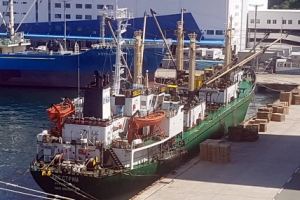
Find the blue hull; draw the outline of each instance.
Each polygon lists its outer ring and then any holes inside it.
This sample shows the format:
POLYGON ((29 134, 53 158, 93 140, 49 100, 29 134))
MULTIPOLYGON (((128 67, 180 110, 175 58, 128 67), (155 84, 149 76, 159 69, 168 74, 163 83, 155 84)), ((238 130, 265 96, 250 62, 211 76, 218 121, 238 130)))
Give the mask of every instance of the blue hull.
MULTIPOLYGON (((100 33, 100 24, 101 24, 99 20, 79 20, 75 21, 67 21, 67 36, 76 36, 95 37, 99 37, 100 33)), ((64 35, 64 20, 59 22, 54 22, 24 23, 20 26, 19 31, 28 34, 34 34, 47 36, 48 35, 64 35)), ((181 21, 181 14, 173 14, 169 15, 157 16, 157 20, 159 21, 161 28, 167 39, 168 38, 176 39, 174 32, 177 28, 177 21, 181 21)), ((185 39, 189 41, 188 34, 195 32, 198 34, 197 39, 199 40, 201 37, 201 32, 192 14, 190 13, 184 13, 184 20, 185 39)), ((153 17, 148 17, 147 20, 146 30, 146 34, 145 38, 150 39, 161 39, 162 37, 157 26, 155 21, 153 17)), ((127 30, 123 35, 124 38, 133 38, 135 30, 143 30, 143 18, 139 17, 129 20, 127 30)), ((105 28, 105 36, 112 39, 112 33, 107 25, 105 28)), ((2 24, 0 27, 0 32, 6 33, 6 27, 2 24)), ((117 27, 115 21, 111 21, 113 29, 117 27)), ((205 39, 203 36, 201 40, 205 39)))
MULTIPOLYGON (((115 55, 115 49, 92 49, 78 55, 57 55, 41 54, 37 53, 33 54, 30 53, 26 54, 0 54, 0 85, 34 86, 53 87, 78 87, 78 68, 80 73, 80 86, 83 87, 90 83, 94 70, 98 70, 103 73, 110 73, 114 71, 115 55)), ((143 67, 143 71, 147 70, 151 73, 154 73, 159 66, 166 50, 161 44, 161 47, 145 48, 143 67)), ((134 52, 133 48, 129 48, 123 51, 126 53, 124 56, 131 71, 133 71, 133 64, 134 52)))

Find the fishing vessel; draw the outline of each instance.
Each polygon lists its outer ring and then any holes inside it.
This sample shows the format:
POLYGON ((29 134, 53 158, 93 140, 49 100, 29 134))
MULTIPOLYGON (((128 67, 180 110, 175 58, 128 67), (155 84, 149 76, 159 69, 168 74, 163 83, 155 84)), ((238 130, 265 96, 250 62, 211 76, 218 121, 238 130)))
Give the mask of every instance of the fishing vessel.
MULTIPOLYGON (((57 52, 48 48, 46 51, 35 50, 37 51, 29 51, 28 49, 31 44, 30 40, 24 38, 24 32, 16 32, 14 26, 14 5, 13 0, 9 0, 9 10, 10 20, 8 24, 8 29, 9 37, 0 40, 0 85, 35 86, 58 87, 82 87, 87 85, 90 81, 90 77, 95 69, 104 73, 113 71, 113 64, 115 63, 116 43, 112 41, 108 43, 104 41, 99 44, 95 44, 89 49, 81 51, 79 46, 76 42, 74 46, 74 51, 68 51, 63 44, 57 44, 57 52)), ((160 64, 166 51, 164 42, 146 42, 143 59, 144 73, 147 69, 152 74, 160 64)), ((128 41, 122 46, 126 63, 127 70, 132 71, 134 51, 134 42, 128 41)), ((52 44, 46 46, 56 46, 52 44)))
MULTIPOLYGON (((146 186, 185 162, 186 159, 196 155, 199 151, 199 143, 208 138, 226 133, 228 127, 240 124, 244 119, 256 85, 256 80, 254 71, 243 66, 253 58, 263 53, 265 49, 257 52, 237 64, 231 62, 230 34, 233 29, 229 27, 226 33, 228 39, 225 60, 226 66, 206 69, 203 74, 195 75, 195 65, 196 33, 190 34, 190 66, 188 75, 183 72, 183 59, 182 49, 178 48, 176 62, 178 67, 176 71, 178 77, 167 85, 148 81, 147 73, 144 79, 141 78, 141 33, 136 31, 135 62, 134 79, 132 83, 127 81, 123 84, 120 75, 120 69, 122 65, 120 61, 121 49, 121 43, 119 43, 116 58, 116 71, 112 83, 108 81, 107 77, 95 70, 95 82, 85 89, 84 96, 79 96, 71 101, 64 99, 60 106, 56 106, 49 110, 48 114, 53 122, 53 126, 43 131, 37 135, 37 149, 36 156, 30 166, 30 171, 34 179, 41 188, 48 193, 55 194, 57 199, 62 196, 77 199, 129 199, 123 195, 146 186)), ((183 35, 182 21, 178 21, 178 37, 183 35)), ((183 38, 178 38, 178 47, 183 47, 183 38)), ((127 15, 119 15, 118 25, 127 15)))

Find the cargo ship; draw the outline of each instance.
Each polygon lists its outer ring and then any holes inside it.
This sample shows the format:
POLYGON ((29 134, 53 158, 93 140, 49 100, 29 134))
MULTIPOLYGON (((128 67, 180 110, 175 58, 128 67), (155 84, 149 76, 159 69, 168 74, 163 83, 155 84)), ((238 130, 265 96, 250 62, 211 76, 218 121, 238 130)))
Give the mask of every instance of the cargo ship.
MULTIPOLYGON (((141 35, 138 31, 136 35, 134 81, 121 84, 124 80, 118 76, 120 67, 120 58, 116 58, 117 71, 112 82, 108 81, 106 76, 95 71, 95 81, 86 88, 83 96, 72 99, 64 98, 62 102, 54 105, 46 111, 53 125, 37 135, 37 148, 36 155, 30 166, 32 176, 42 190, 58 198, 62 196, 77 199, 128 199, 127 194, 145 187, 182 164, 188 159, 196 155, 199 151, 199 143, 206 139, 226 134, 228 127, 240 124, 244 119, 256 85, 255 71, 243 66, 255 57, 264 52, 264 49, 235 64, 231 60, 231 47, 226 47, 225 65, 207 69, 201 74, 195 74, 195 63, 196 33, 190 34, 190 65, 188 74, 183 72, 183 56, 181 48, 183 47, 183 38, 178 39, 177 66, 177 78, 166 85, 148 81, 147 73, 141 80, 141 35)), ((183 35, 182 20, 178 24, 178 38, 183 35)), ((230 45, 231 25, 226 33, 230 45)))
MULTIPOLYGON (((8 24, 8 31, 9 37, 0 40, 0 85, 31 86, 56 87, 83 87, 87 85, 94 70, 98 70, 105 73, 114 71, 114 67, 116 50, 116 44, 114 41, 95 44, 89 49, 82 51, 76 42, 74 46, 74 51, 67 51, 63 44, 57 43, 53 40, 45 46, 50 48, 33 50, 29 51, 28 49, 31 44, 30 40, 24 38, 24 32, 16 32, 14 25, 14 16, 13 1, 9 0, 9 10, 10 20, 8 24)), ((144 46, 143 66, 144 73, 147 69, 150 73, 154 73, 159 66, 163 58, 166 51, 166 47, 164 43, 160 42, 146 42, 144 46)), ((134 50, 134 45, 132 41, 127 41, 122 46, 126 63, 126 70, 132 71, 134 50)))

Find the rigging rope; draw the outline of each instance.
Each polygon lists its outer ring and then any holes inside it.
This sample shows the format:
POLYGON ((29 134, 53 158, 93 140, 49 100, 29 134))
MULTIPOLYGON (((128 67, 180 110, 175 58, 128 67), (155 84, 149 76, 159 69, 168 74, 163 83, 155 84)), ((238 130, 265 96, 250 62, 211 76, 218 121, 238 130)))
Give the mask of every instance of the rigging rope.
MULTIPOLYGON (((0 181, 0 183, 10 186, 23 189, 26 190, 28 190, 34 192, 39 193, 50 196, 54 196, 55 198, 59 197, 61 199, 72 200, 69 198, 57 195, 51 194, 52 193, 47 193, 42 191, 36 190, 29 188, 28 188, 14 184, 2 181, 0 181)), ((17 192, 19 191, 14 191, 17 192)), ((29 194, 28 192, 27 194, 29 194)))
POLYGON ((0 190, 8 191, 11 192, 25 195, 29 196, 36 197, 43 199, 52 199, 54 198, 45 197, 41 196, 28 193, 21 192, 17 191, 4 188, 1 188, 0 186, 0 190))

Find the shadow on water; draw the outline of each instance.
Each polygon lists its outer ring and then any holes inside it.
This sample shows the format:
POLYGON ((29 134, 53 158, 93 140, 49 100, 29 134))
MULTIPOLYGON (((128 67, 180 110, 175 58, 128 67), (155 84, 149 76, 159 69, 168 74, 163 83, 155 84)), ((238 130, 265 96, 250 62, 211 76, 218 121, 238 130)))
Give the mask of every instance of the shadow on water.
MULTIPOLYGON (((4 87, 0 87, 0 157, 0 181, 11 183, 37 190, 41 190, 40 189, 32 178, 29 171, 29 164, 34 158, 36 151, 36 135, 51 125, 46 114, 46 109, 53 103, 57 103, 60 101, 60 97, 68 97, 72 98, 77 96, 77 89, 46 88, 4 87)), ((279 97, 279 93, 256 93, 249 108, 248 115, 251 116, 255 113, 258 107, 267 105, 265 103, 271 103, 279 97)), ((1 190, 0 193, 0 200, 39 199, 41 198, 30 197, 1 190)), ((132 186, 132 191, 125 196, 118 197, 115 199, 128 199, 140 192, 140 188, 138 189, 134 186, 132 186)), ((15 190, 15 188, 4 184, 0 184, 0 188, 15 190)), ((189 180, 198 180, 199 177, 183 177, 189 180)), ((202 178, 202 180, 211 181, 212 177, 202 178)), ((300 142, 297 137, 294 142, 300 142)))

